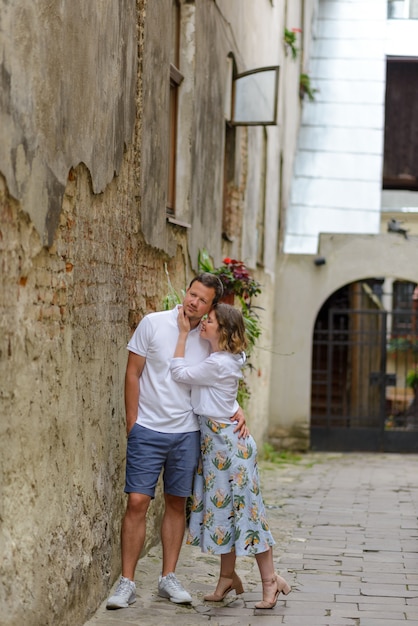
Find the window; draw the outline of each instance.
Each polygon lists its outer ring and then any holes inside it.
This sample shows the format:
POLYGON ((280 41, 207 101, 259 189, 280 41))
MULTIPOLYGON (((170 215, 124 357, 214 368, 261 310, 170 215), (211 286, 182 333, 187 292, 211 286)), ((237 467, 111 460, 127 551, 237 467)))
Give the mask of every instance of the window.
POLYGON ((234 76, 234 87, 232 117, 232 123, 236 125, 243 125, 247 126, 258 125, 275 125, 277 118, 278 86, 279 80, 279 66, 270 66, 248 71, 234 76))
POLYGON ((257 239, 257 264, 260 266, 264 266, 264 250, 265 230, 266 208, 267 178, 267 158, 268 139, 266 127, 262 127, 262 149, 260 155, 261 160, 260 173, 260 187, 256 229, 257 239))
POLYGON ((416 309, 414 309, 414 302, 416 305, 415 294, 416 284, 408 281, 394 281, 393 286, 393 299, 392 322, 392 337, 404 337, 416 332, 416 309))
POLYGON ((236 62, 232 51, 226 59, 227 66, 226 79, 225 101, 224 105, 225 127, 224 165, 223 178, 223 210, 222 233, 223 239, 231 243, 240 239, 242 227, 241 205, 242 199, 242 190, 240 190, 239 183, 236 179, 237 171, 237 141, 239 141, 237 134, 237 128, 230 122, 233 97, 233 78, 237 72, 236 62))
MULTIPOLYGON (((224 172, 223 205, 223 238, 231 243, 240 238, 242 227, 242 207, 245 191, 244 186, 236 179, 239 175, 236 170, 241 171, 241 178, 245 178, 243 172, 247 165, 246 160, 241 163, 241 167, 237 167, 236 161, 238 157, 236 144, 240 142, 244 145, 248 140, 246 127, 276 125, 279 81, 279 66, 270 66, 256 69, 238 74, 236 62, 232 51, 228 56, 227 86, 224 108, 226 122, 225 137, 224 172), (245 127, 238 133, 237 126, 245 127)), ((256 221, 253 225, 256 229, 256 257, 259 264, 263 265, 264 259, 264 229, 266 205, 267 149, 267 132, 263 128, 263 135, 260 158, 261 177, 259 187, 260 191, 258 199, 256 221)))
POLYGON ((236 128, 226 121, 225 134, 224 170, 223 187, 223 212, 222 235, 225 240, 232 243, 235 239, 239 237, 241 231, 240 206, 239 200, 240 196, 235 180, 236 152, 236 128))
POLYGON ((168 167, 167 194, 167 212, 170 216, 175 214, 176 176, 177 127, 178 119, 178 96, 179 86, 183 80, 183 76, 180 71, 179 67, 180 51, 180 5, 178 0, 172 0, 171 41, 170 68, 170 86, 169 109, 169 144, 168 167))
POLYGON ((394 58, 388 58, 387 67, 385 117, 384 146, 383 189, 407 190, 418 191, 418 174, 416 165, 418 161, 418 108, 416 104, 418 100, 418 63, 416 59, 394 58))
POLYGON ((411 19, 418 18, 418 0, 388 0, 387 10, 387 14, 389 19, 411 19))

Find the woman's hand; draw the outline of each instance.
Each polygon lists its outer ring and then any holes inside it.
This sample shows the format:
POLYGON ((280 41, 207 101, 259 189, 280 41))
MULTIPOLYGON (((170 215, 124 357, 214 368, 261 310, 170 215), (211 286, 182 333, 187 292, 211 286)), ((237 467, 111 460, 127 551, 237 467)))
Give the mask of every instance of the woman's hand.
POLYGON ((180 333, 186 333, 190 332, 191 329, 190 324, 190 320, 185 314, 183 306, 180 306, 177 320, 180 333))
POLYGON ((185 354, 185 350, 188 334, 190 330, 190 323, 189 319, 185 315, 183 306, 180 306, 179 309, 177 321, 179 330, 179 333, 175 350, 174 354, 174 358, 181 357, 179 358, 184 358, 185 354))

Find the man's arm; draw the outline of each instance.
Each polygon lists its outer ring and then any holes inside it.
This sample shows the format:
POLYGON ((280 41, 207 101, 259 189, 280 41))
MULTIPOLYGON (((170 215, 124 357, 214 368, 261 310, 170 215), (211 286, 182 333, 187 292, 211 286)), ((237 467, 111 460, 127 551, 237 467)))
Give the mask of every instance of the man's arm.
POLYGON ((231 417, 231 421, 237 421, 238 423, 234 431, 235 432, 239 431, 239 438, 244 438, 248 437, 250 433, 248 428, 246 425, 246 420, 243 411, 241 407, 239 407, 236 413, 231 417))
POLYGON ((137 420, 138 411, 139 391, 139 380, 146 362, 146 358, 129 351, 128 361, 126 369, 125 380, 125 400, 126 422, 127 435, 137 420))

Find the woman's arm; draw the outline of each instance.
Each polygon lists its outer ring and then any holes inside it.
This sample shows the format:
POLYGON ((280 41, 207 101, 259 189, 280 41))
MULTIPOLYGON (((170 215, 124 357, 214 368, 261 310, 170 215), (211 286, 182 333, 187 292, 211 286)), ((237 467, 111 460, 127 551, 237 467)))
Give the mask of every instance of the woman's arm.
POLYGON ((218 363, 216 362, 209 356, 206 360, 194 365, 188 365, 182 357, 176 358, 175 356, 171 361, 170 368, 172 377, 175 381, 191 385, 196 385, 208 387, 216 385, 224 376, 218 363))
POLYGON ((183 307, 179 307, 178 319, 177 320, 179 330, 179 334, 175 351, 170 366, 172 376, 175 381, 183 383, 209 386, 215 384, 221 375, 218 364, 213 363, 210 359, 206 359, 200 363, 192 366, 187 364, 184 360, 185 352, 185 348, 188 334, 190 330, 190 322, 188 318, 184 313, 183 307))

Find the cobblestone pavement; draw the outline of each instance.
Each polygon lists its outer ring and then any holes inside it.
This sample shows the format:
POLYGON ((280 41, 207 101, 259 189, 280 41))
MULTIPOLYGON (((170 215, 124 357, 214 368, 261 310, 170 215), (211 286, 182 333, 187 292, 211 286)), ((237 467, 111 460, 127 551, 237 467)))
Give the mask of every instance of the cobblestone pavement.
POLYGON ((191 606, 176 605, 158 596, 156 590, 161 561, 160 549, 156 548, 140 561, 136 570, 137 600, 130 608, 113 611, 106 610, 104 602, 86 626, 117 626, 139 624, 150 626, 180 625, 185 626, 278 626, 282 624, 300 626, 385 626, 418 625, 418 455, 382 454, 337 454, 309 453, 296 463, 284 465, 262 464, 261 469, 263 494, 275 540, 275 560, 277 571, 292 584, 292 591, 286 598, 282 595, 273 610, 256 610, 253 605, 261 598, 261 586, 255 559, 246 556, 237 560, 237 569, 246 589, 242 596, 229 595, 224 603, 204 603, 203 595, 213 590, 217 579, 219 558, 202 554, 198 548, 183 546, 177 571, 178 578, 194 598, 191 606))

